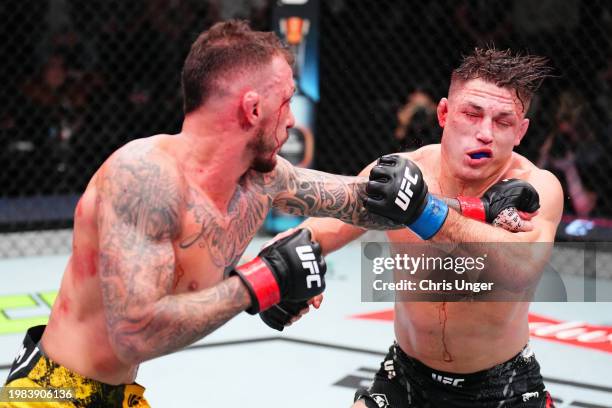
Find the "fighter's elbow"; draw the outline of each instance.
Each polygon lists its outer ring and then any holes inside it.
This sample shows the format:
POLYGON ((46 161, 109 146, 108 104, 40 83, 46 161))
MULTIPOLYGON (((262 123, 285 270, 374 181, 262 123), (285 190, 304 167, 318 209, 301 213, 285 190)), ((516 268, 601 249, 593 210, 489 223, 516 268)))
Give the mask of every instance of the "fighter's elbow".
POLYGON ((525 268, 517 268, 509 275, 510 279, 507 279, 505 283, 504 288, 509 291, 515 293, 522 293, 530 290, 533 286, 537 284, 538 279, 537 275, 533 270, 525 268))
POLYGON ((117 331, 110 334, 110 344, 118 360, 125 365, 137 365, 148 359, 144 344, 141 338, 132 334, 117 331))
POLYGON ((524 257, 520 264, 514 264, 507 272, 506 276, 507 278, 505 283, 506 289, 516 293, 529 291, 535 288, 539 282, 546 263, 547 257, 536 250, 531 250, 529 255, 524 255, 524 257))
POLYGON ((139 364, 146 360, 152 358, 147 341, 149 334, 152 316, 146 315, 140 315, 120 320, 108 328, 109 338, 111 346, 118 359, 123 363, 129 365, 139 364))

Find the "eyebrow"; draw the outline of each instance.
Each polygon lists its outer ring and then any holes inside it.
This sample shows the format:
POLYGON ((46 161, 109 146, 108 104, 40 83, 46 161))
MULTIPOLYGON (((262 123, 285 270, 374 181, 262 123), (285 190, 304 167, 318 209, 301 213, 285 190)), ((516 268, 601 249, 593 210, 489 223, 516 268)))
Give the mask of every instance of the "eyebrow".
POLYGON ((514 112, 504 111, 505 112, 501 112, 495 116, 497 117, 495 118, 505 118, 507 117, 511 119, 515 118, 515 116, 516 116, 514 112))
MULTIPOLYGON (((494 116, 499 117, 505 117, 510 116, 514 117, 515 116, 515 112, 511 111, 503 111, 494 116)), ((468 102, 469 107, 478 111, 481 112, 485 109, 484 108, 472 102, 468 102)))

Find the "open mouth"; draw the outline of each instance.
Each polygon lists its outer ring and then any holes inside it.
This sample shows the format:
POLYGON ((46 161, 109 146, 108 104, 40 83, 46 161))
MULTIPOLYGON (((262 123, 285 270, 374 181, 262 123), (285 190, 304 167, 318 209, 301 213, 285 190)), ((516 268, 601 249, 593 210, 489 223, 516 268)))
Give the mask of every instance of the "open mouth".
POLYGON ((489 150, 479 150, 477 151, 473 151, 468 153, 469 157, 476 160, 479 159, 487 158, 491 158, 493 153, 489 150))

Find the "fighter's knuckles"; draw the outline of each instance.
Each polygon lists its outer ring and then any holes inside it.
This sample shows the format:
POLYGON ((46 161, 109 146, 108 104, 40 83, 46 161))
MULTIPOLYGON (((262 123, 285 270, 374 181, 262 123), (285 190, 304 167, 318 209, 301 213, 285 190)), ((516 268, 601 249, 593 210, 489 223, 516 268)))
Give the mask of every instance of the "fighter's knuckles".
POLYGON ((278 241, 289 236, 294 233, 296 229, 295 228, 291 228, 287 230, 276 235, 271 239, 267 241, 262 245, 261 249, 267 248, 268 247, 278 241))

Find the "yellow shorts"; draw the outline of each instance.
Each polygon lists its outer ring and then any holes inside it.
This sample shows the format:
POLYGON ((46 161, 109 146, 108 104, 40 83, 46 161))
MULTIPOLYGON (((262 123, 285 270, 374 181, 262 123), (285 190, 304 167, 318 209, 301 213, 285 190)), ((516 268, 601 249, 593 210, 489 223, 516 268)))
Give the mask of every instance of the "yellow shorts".
POLYGON ((143 395, 145 388, 137 384, 111 385, 102 383, 82 376, 62 366, 45 356, 40 350, 37 345, 44 331, 45 326, 37 326, 29 329, 25 337, 22 348, 12 366, 3 391, 0 395, 0 408, 91 408, 95 407, 140 408, 150 407, 143 395), (41 395, 50 397, 42 403, 41 395), (45 389, 43 393, 34 391, 45 389))

